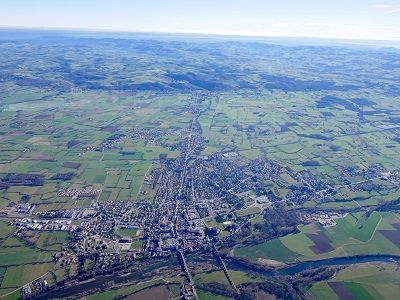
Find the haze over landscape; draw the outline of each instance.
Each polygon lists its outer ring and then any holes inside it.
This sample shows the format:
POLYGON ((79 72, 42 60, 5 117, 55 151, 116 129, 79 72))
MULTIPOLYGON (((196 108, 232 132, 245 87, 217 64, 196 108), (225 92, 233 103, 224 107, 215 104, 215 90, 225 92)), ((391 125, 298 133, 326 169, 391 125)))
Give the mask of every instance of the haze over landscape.
POLYGON ((0 2, 0 299, 173 300, 177 299, 220 300, 312 299, 319 300, 397 299, 400 292, 400 13, 400 1, 329 1, 191 0, 109 1, 5 0, 0 2))
POLYGON ((236 35, 321 37, 355 39, 400 40, 400 2, 396 0, 382 1, 378 0, 326 1, 311 0, 301 1, 292 0, 274 1, 252 0, 221 0, 217 1, 209 0, 200 1, 194 0, 183 1, 179 0, 164 1, 160 0, 140 1, 118 0, 114 1, 100 0, 89 0, 83 1, 75 0, 65 1, 43 0, 16 0, 12 1, 2 1, 0 13, 0 26, 7 27, 89 29, 123 31, 200 33, 236 35))

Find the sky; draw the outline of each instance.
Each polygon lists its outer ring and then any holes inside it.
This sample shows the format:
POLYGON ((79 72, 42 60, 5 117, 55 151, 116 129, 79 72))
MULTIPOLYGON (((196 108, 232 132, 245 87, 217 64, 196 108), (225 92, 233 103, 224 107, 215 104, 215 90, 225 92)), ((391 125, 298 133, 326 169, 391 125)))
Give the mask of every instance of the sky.
POLYGON ((198 33, 215 34, 261 36, 327 37, 331 38, 389 40, 400 41, 400 0, 237 0, 0 0, 0 27, 47 28, 108 30, 113 31, 168 32, 198 33))

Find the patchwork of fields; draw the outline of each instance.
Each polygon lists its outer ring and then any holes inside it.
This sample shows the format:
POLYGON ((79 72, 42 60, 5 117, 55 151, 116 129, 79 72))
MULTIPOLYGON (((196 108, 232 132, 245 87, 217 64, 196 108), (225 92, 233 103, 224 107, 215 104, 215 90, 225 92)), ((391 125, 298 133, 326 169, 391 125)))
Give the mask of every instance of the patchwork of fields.
POLYGON ((342 219, 337 219, 337 225, 330 227, 324 227, 317 223, 301 226, 299 228, 300 232, 272 240, 258 245, 235 249, 234 254, 239 257, 243 257, 256 262, 265 259, 269 259, 287 263, 292 263, 298 260, 302 261, 323 259, 327 258, 364 255, 377 255, 381 254, 394 255, 400 255, 399 234, 400 215, 396 213, 383 213, 375 212, 368 214, 360 212, 360 213, 349 214, 342 219))
POLYGON ((322 282, 311 272, 293 277, 277 276, 263 277, 254 272, 228 269, 236 286, 227 277, 223 260, 241 258, 240 262, 272 267, 338 257, 373 255, 400 256, 400 126, 398 49, 342 45, 328 46, 281 44, 264 41, 145 35, 131 36, 76 35, 32 37, 27 32, 25 38, 11 40, 0 32, 0 217, 0 297, 18 298, 45 294, 49 290, 87 299, 111 299, 136 293, 139 298, 154 294, 172 298, 197 296, 201 299, 233 299, 241 293, 260 298, 304 298, 305 294, 325 299, 389 299, 397 290, 396 264, 352 266, 341 270, 322 282), (99 276, 106 282, 87 291, 73 290, 78 283, 99 276), (116 273, 121 278, 132 274, 131 285, 124 281, 116 282, 100 276, 116 273), (198 262, 185 263, 186 254, 203 255, 198 262))
POLYGON ((384 263, 369 263, 352 266, 341 271, 333 278, 327 282, 316 283, 310 290, 310 292, 316 299, 325 299, 329 300, 338 299, 391 299, 400 293, 400 283, 398 275, 399 267, 395 265, 384 263))

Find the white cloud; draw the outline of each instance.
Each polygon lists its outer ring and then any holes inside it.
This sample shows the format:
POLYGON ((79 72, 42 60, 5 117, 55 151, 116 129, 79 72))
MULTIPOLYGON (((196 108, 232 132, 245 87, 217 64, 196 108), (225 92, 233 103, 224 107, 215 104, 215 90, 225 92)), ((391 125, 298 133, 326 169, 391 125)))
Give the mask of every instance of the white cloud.
POLYGON ((349 39, 377 40, 396 41, 400 41, 400 27, 391 27, 381 26, 377 27, 373 26, 356 26, 331 23, 275 23, 251 30, 246 30, 230 28, 199 29, 185 30, 169 28, 165 31, 173 32, 190 33, 213 34, 249 36, 260 36, 291 37, 307 37, 326 38, 349 39))
POLYGON ((391 14, 400 13, 400 6, 396 5, 384 4, 376 4, 372 6, 374 7, 373 8, 389 14, 391 14))
POLYGON ((372 6, 373 8, 380 9, 390 9, 392 6, 388 4, 376 4, 372 6))
POLYGON ((381 10, 383 10, 389 9, 393 6, 387 4, 377 4, 373 5, 373 8, 381 10))
POLYGON ((283 24, 274 24, 273 27, 274 31, 279 32, 284 32, 289 35, 298 36, 307 35, 305 36, 326 37, 337 38, 360 39, 383 40, 400 40, 400 27, 374 26, 357 26, 340 24, 330 23, 315 23, 293 24, 283 24))

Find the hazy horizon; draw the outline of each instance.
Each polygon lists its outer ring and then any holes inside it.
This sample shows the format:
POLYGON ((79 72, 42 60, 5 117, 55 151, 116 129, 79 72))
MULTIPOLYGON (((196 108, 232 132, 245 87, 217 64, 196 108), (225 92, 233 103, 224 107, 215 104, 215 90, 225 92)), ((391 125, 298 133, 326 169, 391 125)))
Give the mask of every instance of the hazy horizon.
MULTIPOLYGON (((172 37, 202 39, 211 39, 244 40, 266 42, 286 42, 295 44, 316 45, 334 44, 343 45, 354 45, 378 47, 391 47, 400 48, 400 40, 380 39, 352 38, 308 36, 252 35, 229 34, 219 33, 164 31, 144 31, 109 29, 81 28, 65 28, 43 27, 15 27, 0 26, 0 32, 7 32, 12 33, 19 32, 23 33, 34 32, 52 32, 51 36, 63 36, 64 34, 83 35, 89 34, 90 37, 100 36, 122 38, 133 38, 137 35, 140 35, 172 37)), ((40 39, 46 35, 39 35, 40 39)), ((12 38, 18 38, 16 35, 12 38)), ((7 35, 7 39, 11 38, 7 35)))
POLYGON ((278 3, 267 1, 254 0, 246 1, 241 0, 231 1, 222 0, 217 2, 208 0, 202 1, 186 1, 172 0, 168 1, 152 0, 145 2, 120 0, 112 1, 80 1, 72 0, 67 3, 58 1, 40 0, 35 1, 17 0, 10 1, 4 0, 0 5, 0 27, 5 28, 106 31, 117 32, 133 32, 178 33, 260 37, 290 37, 369 40, 400 41, 400 1, 360 0, 346 1, 342 0, 329 3, 313 0, 302 1, 284 0, 278 3))

